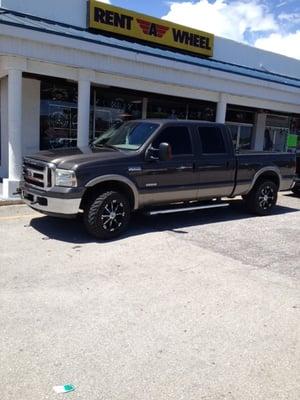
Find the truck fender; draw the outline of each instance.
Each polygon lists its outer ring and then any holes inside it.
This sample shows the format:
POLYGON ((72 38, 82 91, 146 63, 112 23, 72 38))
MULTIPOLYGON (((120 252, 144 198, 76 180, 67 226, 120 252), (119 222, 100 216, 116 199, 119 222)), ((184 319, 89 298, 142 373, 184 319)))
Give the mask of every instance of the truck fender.
POLYGON ((248 193, 252 190, 256 183, 259 178, 264 174, 271 172, 271 173, 276 175, 279 181, 279 190, 281 185, 281 180, 282 180, 279 168, 278 168, 274 166, 272 167, 264 167, 259 170, 254 176, 251 184, 249 188, 248 193))
POLYGON ((109 174, 111 175, 105 175, 95 178, 88 182, 85 186, 87 188, 91 188, 100 183, 109 182, 109 181, 114 182, 119 182, 128 186, 131 190, 133 194, 134 198, 134 210, 137 210, 139 207, 139 195, 138 190, 136 186, 132 181, 125 177, 121 175, 113 174, 109 174))

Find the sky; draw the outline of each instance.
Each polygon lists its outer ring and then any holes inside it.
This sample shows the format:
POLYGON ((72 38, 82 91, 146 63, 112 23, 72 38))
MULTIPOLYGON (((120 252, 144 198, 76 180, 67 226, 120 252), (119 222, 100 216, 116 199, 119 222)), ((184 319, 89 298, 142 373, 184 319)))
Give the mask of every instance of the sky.
POLYGON ((208 32, 213 34, 277 53, 283 54, 300 60, 300 0, 200 0, 188 1, 130 0, 101 0, 104 2, 174 22, 208 32))

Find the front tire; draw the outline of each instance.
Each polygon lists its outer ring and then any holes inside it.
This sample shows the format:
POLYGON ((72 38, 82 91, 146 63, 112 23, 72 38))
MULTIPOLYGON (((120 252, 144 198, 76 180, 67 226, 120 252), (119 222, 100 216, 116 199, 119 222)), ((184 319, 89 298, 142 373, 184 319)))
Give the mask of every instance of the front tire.
POLYGON ((123 194, 116 191, 106 191, 94 197, 87 205, 84 211, 84 223, 86 228, 89 233, 98 239, 105 240, 113 239, 121 235, 127 228, 130 222, 131 210, 129 201, 123 194))
POLYGON ((247 208, 249 209, 249 211, 257 215, 261 215, 262 216, 271 214, 277 202, 278 192, 278 187, 274 182, 270 181, 263 181, 258 183, 257 183, 245 199, 247 208))

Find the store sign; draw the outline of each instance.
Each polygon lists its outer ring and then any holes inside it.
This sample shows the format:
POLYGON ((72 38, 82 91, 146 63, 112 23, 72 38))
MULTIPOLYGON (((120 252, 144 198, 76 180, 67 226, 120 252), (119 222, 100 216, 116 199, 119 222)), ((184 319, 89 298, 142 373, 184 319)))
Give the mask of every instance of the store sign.
POLYGON ((89 28, 91 28, 107 32, 153 43, 198 54, 203 56, 212 57, 213 53, 214 39, 214 35, 175 24, 155 18, 147 16, 99 2, 94 0, 90 0, 88 5, 89 9, 89 28))

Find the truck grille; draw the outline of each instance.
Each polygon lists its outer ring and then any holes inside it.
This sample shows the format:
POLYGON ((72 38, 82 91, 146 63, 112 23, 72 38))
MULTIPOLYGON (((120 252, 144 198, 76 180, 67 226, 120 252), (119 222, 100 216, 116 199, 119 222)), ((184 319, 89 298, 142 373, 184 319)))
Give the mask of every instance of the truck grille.
POLYGON ((34 187, 44 189, 51 188, 53 183, 52 170, 49 164, 40 161, 36 161, 31 159, 25 158, 23 164, 23 173, 24 181, 34 187))

